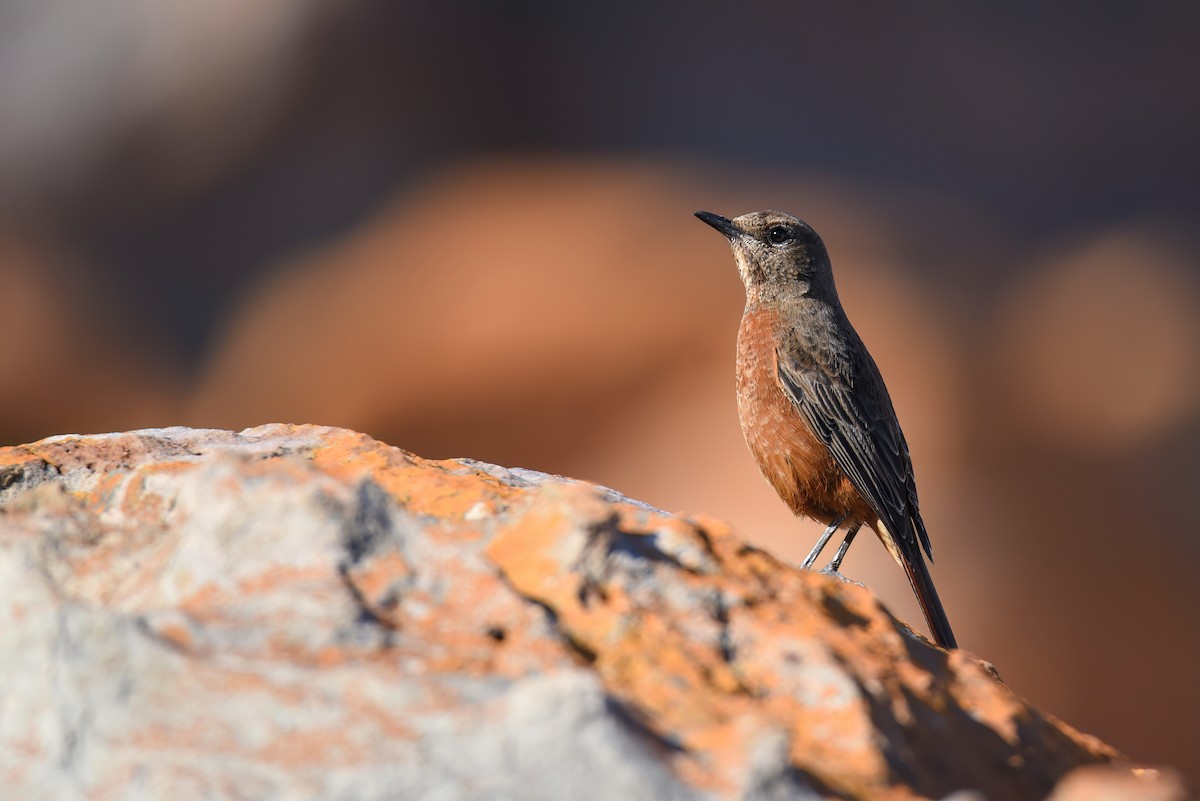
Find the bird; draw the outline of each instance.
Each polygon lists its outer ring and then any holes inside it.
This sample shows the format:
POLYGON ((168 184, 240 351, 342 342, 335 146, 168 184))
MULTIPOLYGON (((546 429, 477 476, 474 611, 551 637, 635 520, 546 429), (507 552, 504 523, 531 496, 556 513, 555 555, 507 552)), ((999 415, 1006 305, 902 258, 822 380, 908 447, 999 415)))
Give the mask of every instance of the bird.
POLYGON ((794 514, 829 524, 801 566, 810 569, 834 533, 845 525, 847 535, 825 571, 836 574, 860 527, 870 527, 896 562, 903 568, 936 643, 947 650, 958 645, 924 559, 932 560, 932 548, 920 510, 909 449, 879 369, 844 312, 836 290, 830 259, 823 241, 808 223, 783 212, 765 209, 730 219, 710 212, 698 211, 694 215, 724 235, 730 244, 747 298, 738 332, 736 358, 737 405, 744 438, 764 477, 794 514))

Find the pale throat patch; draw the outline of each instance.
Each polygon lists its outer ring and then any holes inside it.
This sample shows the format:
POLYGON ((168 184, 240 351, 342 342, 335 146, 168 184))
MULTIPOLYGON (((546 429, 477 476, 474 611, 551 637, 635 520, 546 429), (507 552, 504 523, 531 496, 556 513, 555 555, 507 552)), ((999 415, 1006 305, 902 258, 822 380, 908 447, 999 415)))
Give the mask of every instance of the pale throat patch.
POLYGON ((734 253, 739 275, 744 285, 748 290, 750 287, 750 276, 749 267, 745 251, 739 248, 734 253))

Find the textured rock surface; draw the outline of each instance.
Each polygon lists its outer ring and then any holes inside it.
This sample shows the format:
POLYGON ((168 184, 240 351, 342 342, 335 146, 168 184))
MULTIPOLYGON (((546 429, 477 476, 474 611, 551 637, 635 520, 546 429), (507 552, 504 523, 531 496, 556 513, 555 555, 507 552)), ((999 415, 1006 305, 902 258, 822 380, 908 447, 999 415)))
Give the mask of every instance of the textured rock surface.
MULTIPOLYGON (((968 655, 937 650, 890 616, 866 589, 790 568, 741 543, 718 521, 671 516, 592 485, 462 460, 429 462, 350 431, 315 427, 267 426, 240 432, 169 429, 86 437, 66 436, 0 451, 0 786, 20 798, 708 798, 1042 798, 1074 767, 1118 759, 1110 748, 1031 708, 968 655)), ((1161 786, 1153 777, 1114 769, 1085 779, 1115 788, 1161 786)))

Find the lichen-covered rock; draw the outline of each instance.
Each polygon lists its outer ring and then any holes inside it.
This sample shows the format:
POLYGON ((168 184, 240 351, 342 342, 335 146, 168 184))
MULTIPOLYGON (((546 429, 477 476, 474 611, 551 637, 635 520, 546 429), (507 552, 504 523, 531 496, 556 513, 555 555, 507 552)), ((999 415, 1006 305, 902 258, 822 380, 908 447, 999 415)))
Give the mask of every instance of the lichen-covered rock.
POLYGON ((0 787, 20 799, 121 798, 545 799, 1042 798, 1074 767, 1117 760, 1114 750, 1031 708, 968 654, 941 652, 895 619, 863 588, 792 568, 741 542, 717 520, 672 516, 593 485, 463 460, 430 462, 351 431, 275 424, 241 432, 167 429, 95 436, 63 436, 0 451, 0 787))

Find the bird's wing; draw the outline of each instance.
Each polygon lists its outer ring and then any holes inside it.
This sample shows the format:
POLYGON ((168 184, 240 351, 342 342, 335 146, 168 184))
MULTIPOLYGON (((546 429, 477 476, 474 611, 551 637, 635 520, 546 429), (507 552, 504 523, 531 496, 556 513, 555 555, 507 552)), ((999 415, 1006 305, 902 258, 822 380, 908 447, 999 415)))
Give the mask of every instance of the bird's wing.
POLYGON ((902 551, 910 553, 916 548, 918 538, 926 553, 932 559, 930 546, 918 509, 914 477, 908 448, 881 377, 869 356, 858 360, 840 375, 815 363, 800 363, 777 353, 777 368, 781 387, 816 435, 827 447, 840 467, 898 543, 902 551))

